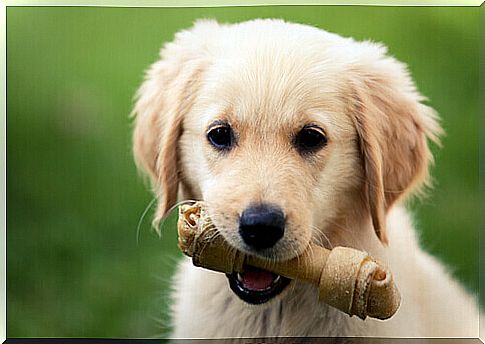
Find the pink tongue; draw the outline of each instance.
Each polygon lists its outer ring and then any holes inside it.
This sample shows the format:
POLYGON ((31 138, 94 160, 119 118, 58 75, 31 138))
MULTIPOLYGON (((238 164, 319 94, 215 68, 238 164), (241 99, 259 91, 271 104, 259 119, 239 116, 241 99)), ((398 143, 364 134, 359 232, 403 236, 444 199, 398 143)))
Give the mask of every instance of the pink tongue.
POLYGON ((247 266, 246 265, 245 270, 241 275, 242 277, 242 282, 245 288, 255 290, 264 290, 269 288, 272 284, 275 278, 271 272, 253 267, 247 266))

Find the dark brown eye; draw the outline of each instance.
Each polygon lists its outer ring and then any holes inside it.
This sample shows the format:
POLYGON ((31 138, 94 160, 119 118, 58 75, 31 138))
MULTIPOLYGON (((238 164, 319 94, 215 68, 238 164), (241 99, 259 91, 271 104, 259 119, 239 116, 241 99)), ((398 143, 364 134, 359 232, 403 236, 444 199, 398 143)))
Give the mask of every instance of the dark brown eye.
POLYGON ((316 126, 305 126, 296 136, 294 140, 294 144, 300 153, 311 153, 316 151, 326 145, 327 139, 322 129, 316 126))
POLYGON ((218 150, 229 150, 233 146, 234 142, 234 135, 232 130, 229 125, 221 125, 211 129, 207 134, 208 141, 218 150))

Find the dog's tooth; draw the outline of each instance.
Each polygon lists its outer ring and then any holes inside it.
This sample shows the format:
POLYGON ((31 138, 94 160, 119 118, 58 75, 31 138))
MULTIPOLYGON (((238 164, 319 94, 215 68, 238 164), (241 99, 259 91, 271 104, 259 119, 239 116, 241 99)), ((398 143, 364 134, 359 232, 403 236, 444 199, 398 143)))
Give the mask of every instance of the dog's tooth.
POLYGON ((275 283, 279 282, 279 281, 281 278, 281 276, 279 275, 274 279, 273 283, 275 283))
POLYGON ((238 278, 239 282, 243 282, 243 279, 241 274, 239 273, 237 273, 237 280, 238 278))

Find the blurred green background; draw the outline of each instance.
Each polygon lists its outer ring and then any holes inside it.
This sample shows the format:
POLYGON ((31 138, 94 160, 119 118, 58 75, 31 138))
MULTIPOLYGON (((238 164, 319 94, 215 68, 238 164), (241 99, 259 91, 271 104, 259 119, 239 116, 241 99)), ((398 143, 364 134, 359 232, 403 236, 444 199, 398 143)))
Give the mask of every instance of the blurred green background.
POLYGON ((274 17, 317 26, 347 36, 384 42, 391 54, 408 64, 421 92, 430 98, 430 103, 441 115, 446 132, 442 149, 436 149, 435 188, 424 201, 412 203, 423 246, 446 262, 456 276, 472 291, 478 291, 478 228, 479 224, 478 157, 478 105, 479 8, 274 6, 269 7, 183 8, 97 8, 11 7, 7 8, 7 229, 7 251, 8 337, 47 336, 86 337, 154 337, 166 335, 169 324, 166 306, 170 277, 181 254, 177 251, 173 218, 167 223, 160 240, 150 229, 152 211, 141 221, 141 216, 153 198, 137 172, 131 157, 131 111, 133 94, 142 80, 143 72, 157 57, 161 44, 172 39, 176 31, 188 27, 196 18, 214 18, 224 22, 235 22, 260 17, 274 17), (139 220, 141 224, 139 242, 136 233, 139 220))

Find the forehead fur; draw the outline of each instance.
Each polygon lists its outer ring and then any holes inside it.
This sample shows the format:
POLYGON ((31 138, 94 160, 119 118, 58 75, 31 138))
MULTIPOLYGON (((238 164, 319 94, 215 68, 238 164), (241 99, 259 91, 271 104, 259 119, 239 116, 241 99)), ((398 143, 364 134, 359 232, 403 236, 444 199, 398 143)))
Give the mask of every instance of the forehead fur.
POLYGON ((378 45, 364 43, 358 43, 349 38, 345 38, 308 26, 290 23, 279 20, 256 20, 233 25, 220 25, 211 21, 198 22, 193 30, 203 38, 204 51, 207 55, 208 65, 204 75, 197 107, 204 110, 204 115, 199 117, 201 127, 206 127, 208 121, 218 116, 237 116, 235 120, 248 124, 260 125, 265 123, 252 123, 270 119, 273 127, 299 125, 298 121, 308 121, 319 117, 324 121, 328 121, 329 113, 342 115, 346 108, 349 85, 354 62, 362 60, 363 55, 381 53, 378 45))

